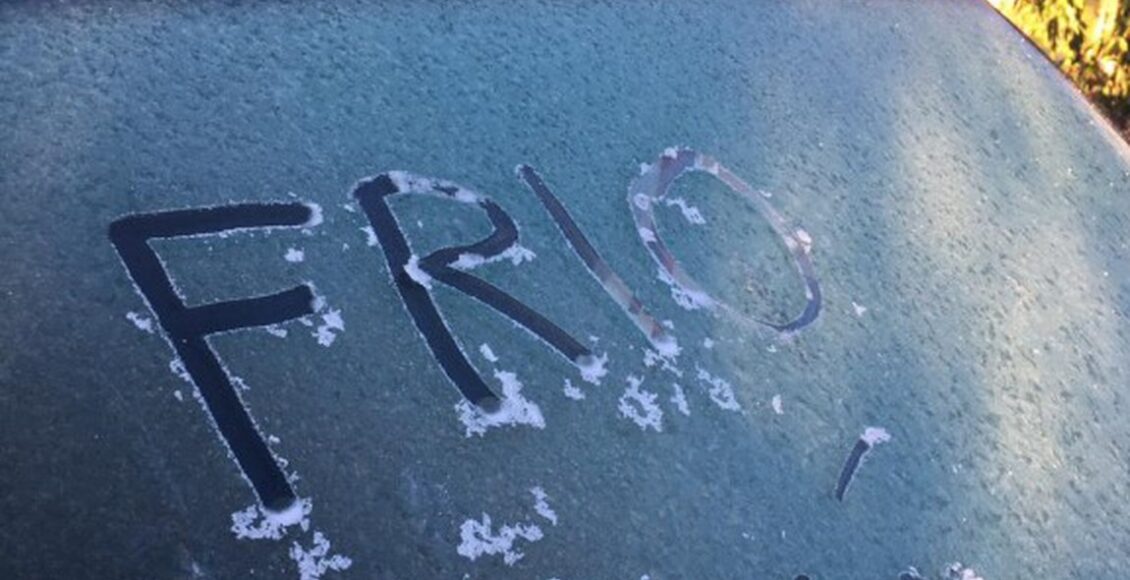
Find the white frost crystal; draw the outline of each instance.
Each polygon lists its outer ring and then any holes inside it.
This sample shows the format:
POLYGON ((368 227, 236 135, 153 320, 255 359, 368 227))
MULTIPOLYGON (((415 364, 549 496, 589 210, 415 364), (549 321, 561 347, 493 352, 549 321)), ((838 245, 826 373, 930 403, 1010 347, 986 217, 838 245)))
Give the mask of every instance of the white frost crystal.
POLYGON ((587 382, 599 385, 601 378, 607 374, 605 366, 608 360, 607 354, 604 354, 599 357, 593 355, 581 358, 576 363, 581 373, 583 379, 587 382))
POLYGON ((697 371, 697 378, 704 383, 710 386, 709 391, 709 395, 712 401, 716 403, 722 409, 734 411, 741 411, 741 406, 737 401, 731 384, 723 379, 713 376, 707 371, 698 366, 697 371))
POLYGON ((500 408, 491 414, 463 399, 454 406, 464 427, 467 438, 475 435, 482 436, 489 428, 510 425, 528 425, 538 429, 545 429, 545 421, 539 406, 521 395, 522 385, 512 371, 496 371, 494 375, 502 385, 502 395, 500 408))
POLYGON ((303 261, 305 256, 304 251, 293 247, 288 249, 283 258, 288 262, 293 263, 298 263, 303 261))
POLYGON ((627 380, 628 386, 620 398, 618 408, 622 416, 631 420, 643 430, 650 428, 658 432, 662 431, 662 411, 655 402, 657 395, 648 391, 640 389, 643 380, 635 376, 629 376, 627 380))
POLYGON ((872 447, 880 443, 885 443, 891 440, 890 434, 883 427, 867 427, 861 437, 866 443, 872 447))
POLYGON ((677 384, 673 384, 674 393, 671 397, 670 400, 676 407, 679 412, 686 416, 690 415, 689 405, 684 392, 681 386, 677 384))
POLYGON ((667 198, 663 201, 668 207, 677 206, 680 210, 686 220, 693 225, 704 225, 706 221, 698 208, 689 204, 685 199, 679 198, 667 198))
POLYGON ((126 314, 126 318, 134 324, 138 329, 151 334, 154 332, 153 321, 152 319, 139 313, 131 311, 126 314))
POLYGON ((586 398, 585 393, 579 388, 572 384, 572 383, 567 377, 564 381, 563 391, 566 397, 575 400, 582 400, 586 398))
POLYGON ((519 265, 527 261, 531 261, 537 256, 533 251, 518 244, 514 244, 505 250, 489 258, 487 258, 479 254, 467 253, 460 254, 457 260, 451 263, 451 267, 465 271, 470 270, 485 264, 492 263, 504 260, 508 260, 514 265, 519 265))
POLYGON ((502 555, 505 565, 512 566, 525 555, 514 548, 515 542, 521 538, 531 543, 543 539, 543 531, 536 524, 526 524, 504 525, 495 534, 489 515, 483 512, 481 521, 471 519, 465 520, 460 529, 461 544, 456 548, 459 554, 473 561, 484 555, 502 555))
POLYGON ((296 525, 308 526, 309 522, 308 517, 312 509, 312 503, 307 499, 301 499, 290 506, 287 510, 280 512, 269 511, 256 504, 231 514, 232 525, 230 529, 235 534, 237 539, 265 539, 278 540, 282 538, 288 527, 296 525))
POLYGON ((557 516, 553 509, 548 505, 548 496, 542 487, 537 486, 529 490, 535 496, 535 502, 534 509, 538 515, 546 519, 556 526, 558 522, 557 516))
POLYGON ((481 344, 479 349, 482 356, 489 362, 494 363, 499 361, 498 357, 487 343, 481 344))
POLYGON ((293 542, 289 554, 292 560, 297 563, 301 580, 316 580, 322 577, 327 571, 344 571, 352 565, 352 559, 340 554, 329 555, 330 543, 321 531, 315 531, 313 537, 313 546, 308 550, 304 549, 298 541, 293 542))
POLYGON ((408 263, 404 266, 404 270, 411 279, 425 288, 430 289, 432 288, 431 282, 433 281, 432 277, 419 267, 419 257, 413 253, 409 259, 408 263))

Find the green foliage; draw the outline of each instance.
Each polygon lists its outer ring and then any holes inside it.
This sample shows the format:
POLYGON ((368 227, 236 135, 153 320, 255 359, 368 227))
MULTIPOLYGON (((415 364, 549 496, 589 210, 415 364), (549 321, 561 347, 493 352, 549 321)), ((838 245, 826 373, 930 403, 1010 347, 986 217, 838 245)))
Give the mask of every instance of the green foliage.
POLYGON ((1085 94, 1103 109, 1125 133, 1130 132, 1130 0, 990 0, 998 10, 1033 40, 1085 94))

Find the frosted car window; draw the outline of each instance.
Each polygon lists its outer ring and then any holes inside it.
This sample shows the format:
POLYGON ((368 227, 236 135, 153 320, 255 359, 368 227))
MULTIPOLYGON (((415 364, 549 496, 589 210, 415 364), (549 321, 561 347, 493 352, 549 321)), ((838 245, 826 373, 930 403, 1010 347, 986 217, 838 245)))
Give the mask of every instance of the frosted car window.
POLYGON ((1127 309, 1130 298, 1126 147, 1037 52, 985 5, 964 3, 604 5, 516 4, 372 6, 324 2, 310 5, 12 4, 0 7, 0 179, 6 324, 0 326, 0 577, 373 578, 1119 578, 1129 564, 1119 506, 1126 502, 1127 309))

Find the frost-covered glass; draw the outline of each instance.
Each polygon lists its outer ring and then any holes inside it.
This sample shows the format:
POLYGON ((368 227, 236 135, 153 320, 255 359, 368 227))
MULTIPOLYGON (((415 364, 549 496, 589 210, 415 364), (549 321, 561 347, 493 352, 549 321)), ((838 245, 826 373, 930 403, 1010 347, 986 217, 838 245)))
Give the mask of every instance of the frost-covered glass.
POLYGON ((0 281, 0 578, 407 578, 670 579, 1123 578, 1130 567, 1128 440, 1130 261, 1129 151, 1053 68, 989 7, 974 2, 418 3, 375 4, 327 1, 304 3, 25 3, 0 6, 0 256, 7 269, 0 281))

